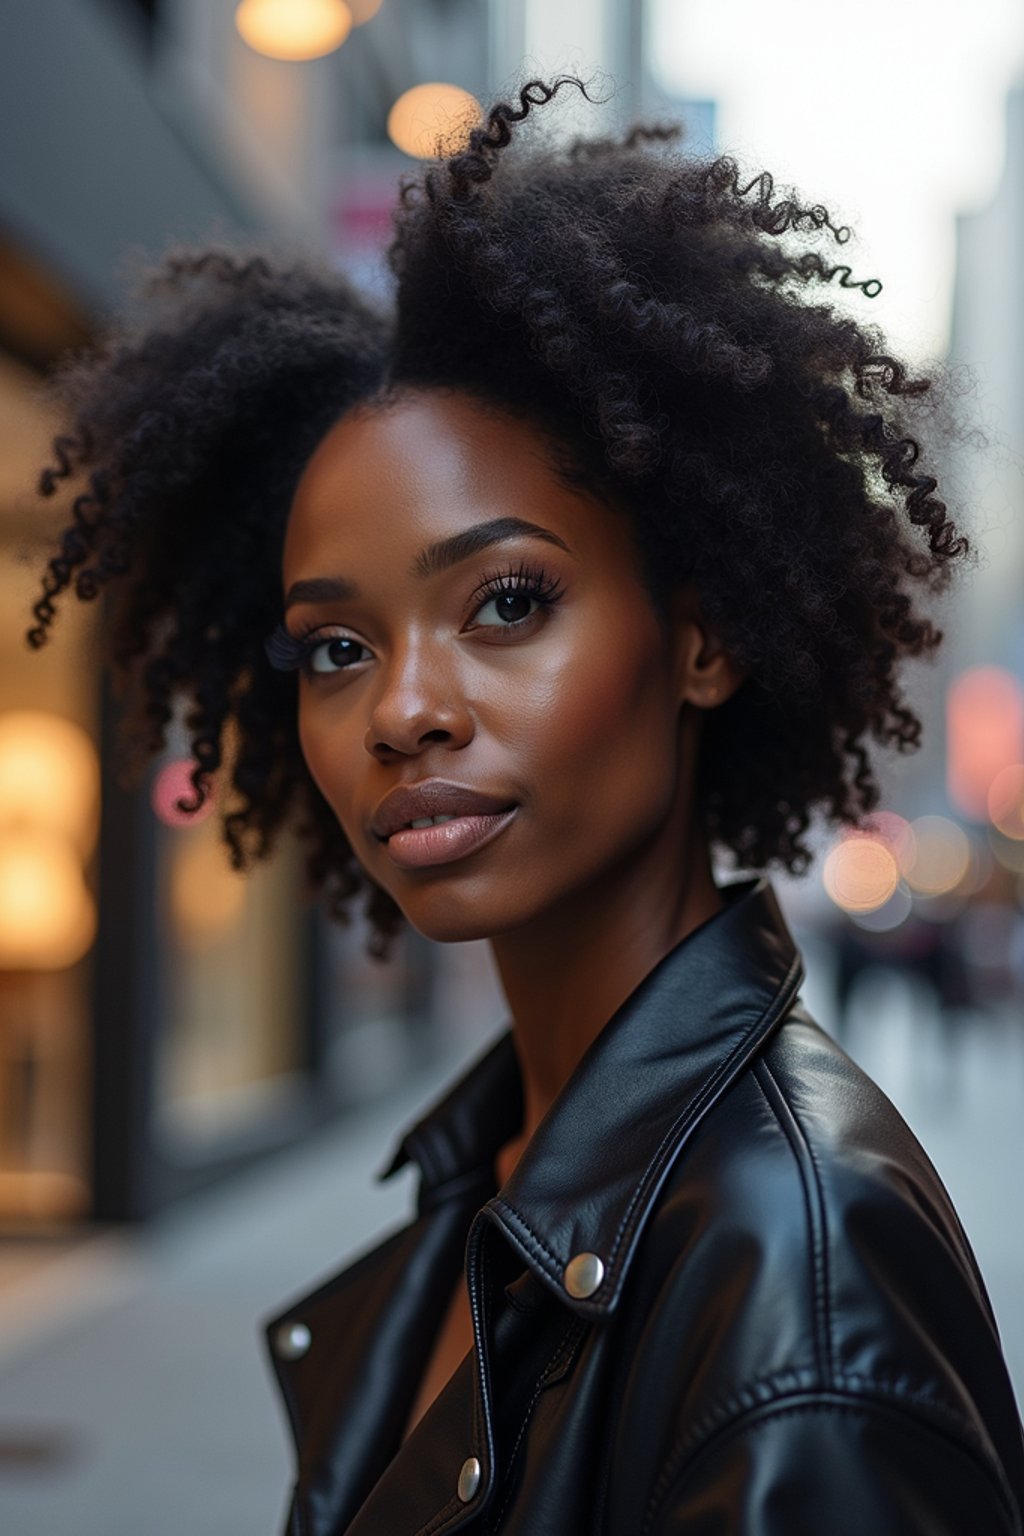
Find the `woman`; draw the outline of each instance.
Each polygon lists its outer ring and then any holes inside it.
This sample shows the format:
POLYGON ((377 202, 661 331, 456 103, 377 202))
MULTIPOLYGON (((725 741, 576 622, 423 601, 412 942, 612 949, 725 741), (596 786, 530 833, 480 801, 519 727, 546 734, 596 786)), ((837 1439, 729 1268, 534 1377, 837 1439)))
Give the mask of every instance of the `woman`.
POLYGON ((914 422, 929 397, 873 331, 835 313, 821 289, 853 278, 818 248, 848 238, 823 209, 777 196, 767 175, 741 185, 734 163, 681 158, 661 129, 560 149, 520 142, 522 121, 558 90, 535 82, 404 192, 390 257, 398 285, 394 314, 377 312, 339 279, 211 254, 171 261, 160 289, 169 311, 65 375, 73 422, 42 488, 88 476, 37 606, 33 642, 43 642, 60 592, 111 593, 110 660, 131 686, 127 731, 145 754, 158 748, 176 696, 189 698, 198 801, 218 771, 234 791, 223 825, 237 866, 264 856, 287 820, 309 841, 312 877, 338 915, 363 894, 381 954, 402 918, 437 940, 490 939, 513 1027, 403 1140, 390 1168, 420 1165, 417 1219, 273 1322, 269 1337, 299 1448, 289 1531, 309 1536, 450 1532, 915 1536, 1020 1532, 1024 1485, 1021 1428, 984 1285, 942 1184, 890 1103, 813 1023, 797 999, 802 965, 765 879, 716 885, 712 849, 748 869, 805 867, 811 813, 854 824, 878 799, 866 742, 911 749, 920 723, 900 692, 900 665, 941 639, 919 604, 967 551, 919 458, 914 422))

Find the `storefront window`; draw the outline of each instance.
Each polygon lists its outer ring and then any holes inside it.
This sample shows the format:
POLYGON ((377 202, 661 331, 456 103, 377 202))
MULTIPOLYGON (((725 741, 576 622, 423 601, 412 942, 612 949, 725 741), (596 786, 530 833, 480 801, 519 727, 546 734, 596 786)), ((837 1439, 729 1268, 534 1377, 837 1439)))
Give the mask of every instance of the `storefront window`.
POLYGON ((0 1224, 8 1228, 61 1222, 86 1214, 90 1206, 91 977, 96 924, 95 853, 99 816, 99 770, 95 673, 91 659, 95 613, 83 606, 61 618, 61 642, 33 655, 24 642, 40 566, 58 518, 30 495, 33 479, 47 456, 53 422, 38 397, 37 375, 11 358, 0 353, 0 1224))

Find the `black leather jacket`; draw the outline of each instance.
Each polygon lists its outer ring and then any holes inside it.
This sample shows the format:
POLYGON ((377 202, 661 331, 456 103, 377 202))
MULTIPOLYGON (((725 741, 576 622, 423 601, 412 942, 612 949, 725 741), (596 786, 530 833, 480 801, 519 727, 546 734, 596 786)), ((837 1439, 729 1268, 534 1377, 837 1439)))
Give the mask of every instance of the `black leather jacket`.
POLYGON ((521 1127, 521 1083, 507 1034, 404 1139, 387 1175, 411 1159, 421 1168, 418 1218, 269 1325, 270 1346, 298 1445, 299 1474, 287 1530, 297 1536, 439 1536, 459 1529, 527 1536, 1020 1536, 1024 1503, 1022 1430, 986 1291, 956 1214, 931 1164, 891 1104, 797 1003, 802 964, 766 881, 731 887, 728 905, 670 953, 612 1019, 584 1057, 503 1188, 495 1190, 493 1155, 521 1127), (404 1444, 399 1444, 429 1352, 464 1258, 477 1345, 404 1444))

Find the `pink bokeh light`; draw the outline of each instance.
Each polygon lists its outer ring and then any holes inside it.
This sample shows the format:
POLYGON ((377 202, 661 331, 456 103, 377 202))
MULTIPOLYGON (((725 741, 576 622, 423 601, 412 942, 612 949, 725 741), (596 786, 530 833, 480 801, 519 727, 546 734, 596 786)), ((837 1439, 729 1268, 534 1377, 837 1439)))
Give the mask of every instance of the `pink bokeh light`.
POLYGON ((184 799, 190 803, 194 801, 194 791, 190 776, 195 764, 191 758, 181 758, 167 764, 156 774, 151 791, 151 805, 156 816, 166 825, 173 828, 180 828, 194 825, 202 821, 212 814, 215 808, 214 795, 209 791, 206 801, 198 810, 190 812, 183 810, 176 804, 179 799, 184 799))

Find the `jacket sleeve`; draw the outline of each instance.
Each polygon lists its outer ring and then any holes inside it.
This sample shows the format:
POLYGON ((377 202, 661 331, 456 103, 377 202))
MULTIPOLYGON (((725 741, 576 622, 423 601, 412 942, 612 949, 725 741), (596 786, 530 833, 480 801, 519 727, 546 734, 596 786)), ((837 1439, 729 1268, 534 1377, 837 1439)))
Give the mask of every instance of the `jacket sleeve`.
POLYGON ((671 1459, 664 1469, 643 1521, 642 1536, 824 1536, 988 1536, 1020 1536, 1013 1503, 996 1470, 963 1436, 949 1432, 903 1406, 835 1394, 823 1394, 765 1406, 728 1423, 697 1451, 671 1459))

